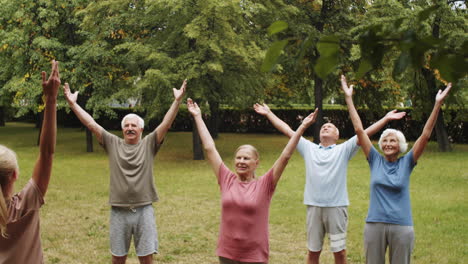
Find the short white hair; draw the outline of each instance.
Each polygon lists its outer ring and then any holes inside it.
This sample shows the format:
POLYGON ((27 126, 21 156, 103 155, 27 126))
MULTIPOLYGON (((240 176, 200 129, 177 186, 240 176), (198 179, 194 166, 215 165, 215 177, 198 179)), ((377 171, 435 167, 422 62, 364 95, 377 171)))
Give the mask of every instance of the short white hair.
POLYGON ((123 130, 125 123, 126 119, 131 118, 136 118, 137 120, 138 127, 143 129, 144 127, 144 121, 141 117, 136 114, 132 113, 125 115, 121 122, 121 127, 123 130))
POLYGON ((404 135, 401 131, 394 129, 389 128, 389 129, 384 130, 380 137, 378 144, 381 151, 382 149, 382 140, 389 135, 392 134, 396 136, 398 140, 399 146, 399 151, 400 153, 404 153, 407 151, 408 145, 408 144, 404 135))

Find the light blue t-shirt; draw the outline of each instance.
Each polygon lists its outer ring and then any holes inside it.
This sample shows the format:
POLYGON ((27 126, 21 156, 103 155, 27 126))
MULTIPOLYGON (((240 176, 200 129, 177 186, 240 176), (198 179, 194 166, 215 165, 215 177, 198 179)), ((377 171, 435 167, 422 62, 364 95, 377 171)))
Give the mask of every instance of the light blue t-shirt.
POLYGON ((306 181, 304 193, 304 204, 322 207, 327 207, 348 206, 349 204, 346 179, 347 175, 347 168, 349 160, 356 154, 359 148, 357 144, 357 137, 355 136, 342 144, 325 147, 316 144, 302 137, 297 145, 297 149, 305 161, 306 173, 306 181))
POLYGON ((368 160, 371 172, 370 189, 370 203, 366 222, 377 222, 395 224, 406 226, 413 226, 410 200, 409 185, 410 175, 416 164, 413 157, 413 151, 411 150, 405 155, 401 157, 395 162, 388 162, 373 146, 369 152, 368 160))

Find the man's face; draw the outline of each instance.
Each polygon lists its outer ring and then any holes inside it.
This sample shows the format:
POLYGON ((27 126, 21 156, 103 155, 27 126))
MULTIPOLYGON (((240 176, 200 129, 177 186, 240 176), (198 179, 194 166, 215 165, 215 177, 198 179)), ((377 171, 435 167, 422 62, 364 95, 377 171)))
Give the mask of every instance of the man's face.
POLYGON ((335 142, 338 140, 339 136, 338 130, 335 125, 334 125, 331 123, 325 123, 321 128, 320 133, 320 137, 321 141, 328 140, 334 140, 335 142))
POLYGON ((137 144, 141 138, 141 135, 144 129, 139 127, 137 118, 130 117, 125 120, 123 130, 123 136, 126 143, 131 144, 137 144))

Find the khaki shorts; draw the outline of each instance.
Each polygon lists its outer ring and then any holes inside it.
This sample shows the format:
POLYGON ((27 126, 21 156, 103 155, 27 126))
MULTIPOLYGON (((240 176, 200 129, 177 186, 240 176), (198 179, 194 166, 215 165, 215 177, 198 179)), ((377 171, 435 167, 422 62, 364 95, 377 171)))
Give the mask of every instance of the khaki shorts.
POLYGON ((118 207, 111 207, 110 226, 110 238, 111 254, 118 257, 127 255, 128 253, 132 237, 133 236, 137 256, 145 256, 157 253, 158 251, 158 238, 154 216, 154 210, 151 204, 134 208, 118 207))
POLYGON ((327 232, 329 234, 330 248, 331 252, 338 252, 346 249, 346 238, 348 218, 347 206, 335 207, 327 207, 307 206, 307 238, 309 251, 317 252, 322 250, 324 236, 327 232))

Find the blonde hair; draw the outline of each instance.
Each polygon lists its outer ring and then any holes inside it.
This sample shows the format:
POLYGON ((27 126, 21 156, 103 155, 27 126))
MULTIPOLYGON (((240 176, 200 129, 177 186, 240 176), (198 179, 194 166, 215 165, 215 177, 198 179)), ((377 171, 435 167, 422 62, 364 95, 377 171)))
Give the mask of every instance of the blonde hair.
POLYGON ((251 150, 254 154, 256 158, 256 160, 259 160, 260 156, 258 151, 254 146, 247 144, 243 145, 242 145, 237 148, 234 154, 236 155, 237 154, 239 150, 246 148, 251 150))
POLYGON ((0 144, 0 232, 2 237, 7 237, 6 231, 8 220, 8 213, 4 191, 5 191, 11 180, 11 176, 15 171, 18 167, 17 158, 15 152, 8 148, 0 144))
POLYGON ((401 153, 405 153, 408 147, 408 143, 406 143, 406 139, 404 135, 401 131, 394 129, 389 128, 389 129, 384 130, 380 137, 378 144, 381 151, 382 149, 382 140, 389 135, 392 134, 396 136, 398 140, 399 146, 399 152, 401 153))

